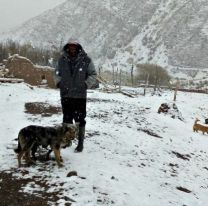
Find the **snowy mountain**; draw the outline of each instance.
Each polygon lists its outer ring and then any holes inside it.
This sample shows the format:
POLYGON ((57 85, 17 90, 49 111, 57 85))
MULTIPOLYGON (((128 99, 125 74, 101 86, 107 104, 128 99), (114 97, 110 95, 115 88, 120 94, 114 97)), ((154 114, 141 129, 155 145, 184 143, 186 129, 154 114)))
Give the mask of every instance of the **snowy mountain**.
POLYGON ((208 28, 208 11, 208 2, 205 0, 141 0, 117 0, 113 1, 109 0, 90 0, 92 1, 83 0, 71 1, 69 0, 64 3, 46 12, 41 15, 26 22, 20 27, 9 33, 0 35, 2 39, 10 37, 21 42, 31 42, 36 45, 49 47, 54 46, 59 47, 65 43, 71 37, 76 37, 96 61, 97 65, 101 65, 108 68, 117 65, 122 67, 128 69, 132 63, 143 63, 148 62, 153 63, 157 63, 163 66, 169 66, 199 68, 206 68, 208 63, 208 50, 206 46, 207 42, 208 28))
MULTIPOLYGON (((139 95, 134 98, 127 97, 121 94, 112 94, 99 91, 92 91, 88 93, 87 116, 85 147, 83 153, 74 153, 77 142, 73 142, 72 147, 60 150, 64 161, 64 167, 58 168, 54 161, 45 161, 38 159, 35 166, 17 168, 17 157, 12 148, 18 146, 15 140, 20 129, 29 125, 53 126, 62 122, 62 113, 57 110, 49 110, 53 107, 60 108, 59 91, 33 87, 32 89, 23 83, 19 84, 0 84, 1 97, 0 102, 0 158, 0 189, 1 205, 28 205, 57 205, 62 206, 66 205, 77 206, 140 206, 180 206, 184 205, 193 206, 202 206, 207 205, 208 198, 207 193, 208 154, 207 150, 208 144, 207 134, 193 132, 192 127, 196 117, 200 118, 203 124, 207 109, 208 95, 178 92, 176 104, 178 109, 167 114, 157 113, 159 106, 163 103, 173 104, 173 92, 165 91, 160 96, 152 95, 148 92, 146 96, 139 95), (45 109, 40 107, 40 112, 34 107, 32 111, 26 110, 25 104, 46 105, 45 109), (77 171, 77 176, 67 176, 70 171, 77 171)), ((37 153, 37 158, 41 153, 41 148, 37 153)))

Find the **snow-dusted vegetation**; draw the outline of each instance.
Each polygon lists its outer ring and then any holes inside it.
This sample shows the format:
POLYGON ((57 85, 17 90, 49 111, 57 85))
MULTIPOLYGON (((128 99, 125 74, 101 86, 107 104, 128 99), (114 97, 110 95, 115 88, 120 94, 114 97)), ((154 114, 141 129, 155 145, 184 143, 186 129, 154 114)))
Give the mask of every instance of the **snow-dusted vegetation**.
POLYGON ((47 48, 58 48, 72 37, 79 38, 80 43, 86 48, 88 53, 96 60, 97 65, 110 69, 115 64, 119 67, 128 70, 131 64, 144 63, 156 63, 162 66, 167 66, 168 69, 185 67, 202 69, 207 67, 208 62, 207 57, 208 53, 206 45, 207 43, 207 10, 208 2, 204 0, 193 1, 195 0, 128 0, 93 0, 89 1, 85 0, 78 0, 76 1, 67 1, 53 9, 49 10, 38 16, 31 19, 9 33, 1 34, 0 39, 6 39, 11 38, 20 42, 26 42, 31 43, 36 46, 44 46, 47 48))

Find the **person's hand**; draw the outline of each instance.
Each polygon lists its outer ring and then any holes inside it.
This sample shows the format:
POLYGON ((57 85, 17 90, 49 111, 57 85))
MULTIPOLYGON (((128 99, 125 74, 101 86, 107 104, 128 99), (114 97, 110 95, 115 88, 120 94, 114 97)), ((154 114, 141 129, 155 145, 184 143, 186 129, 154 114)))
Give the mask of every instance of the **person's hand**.
POLYGON ((60 88, 60 83, 59 81, 56 85, 57 88, 60 88))
POLYGON ((85 88, 87 91, 88 87, 87 84, 85 82, 85 88))

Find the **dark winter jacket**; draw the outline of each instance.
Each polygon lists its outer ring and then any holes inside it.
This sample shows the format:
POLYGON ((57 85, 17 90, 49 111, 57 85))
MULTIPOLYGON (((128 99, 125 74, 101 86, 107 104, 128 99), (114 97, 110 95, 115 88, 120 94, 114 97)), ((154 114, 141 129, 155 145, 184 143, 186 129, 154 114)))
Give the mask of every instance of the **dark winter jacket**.
POLYGON ((79 45, 79 50, 77 58, 75 60, 71 60, 68 55, 67 52, 68 44, 66 44, 63 49, 63 53, 58 62, 57 68, 55 70, 55 79, 57 87, 61 89, 60 90, 61 97, 80 98, 86 98, 87 94, 87 88, 90 88, 89 89, 96 83, 96 79, 97 73, 96 73, 94 65, 92 61, 85 52, 80 44, 79 45))

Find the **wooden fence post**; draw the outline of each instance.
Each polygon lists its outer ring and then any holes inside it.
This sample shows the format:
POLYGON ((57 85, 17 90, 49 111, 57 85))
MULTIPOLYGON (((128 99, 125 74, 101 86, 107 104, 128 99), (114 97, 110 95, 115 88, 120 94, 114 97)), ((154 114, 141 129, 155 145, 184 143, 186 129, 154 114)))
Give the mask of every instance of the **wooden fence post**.
POLYGON ((177 92, 179 88, 179 84, 180 84, 179 80, 177 80, 176 87, 174 93, 174 97, 173 101, 176 101, 177 92))
POLYGON ((119 92, 121 92, 121 76, 122 70, 120 68, 119 81, 119 92))
POLYGON ((132 63, 131 72, 131 79, 132 86, 133 88, 134 84, 133 71, 134 67, 132 63))

